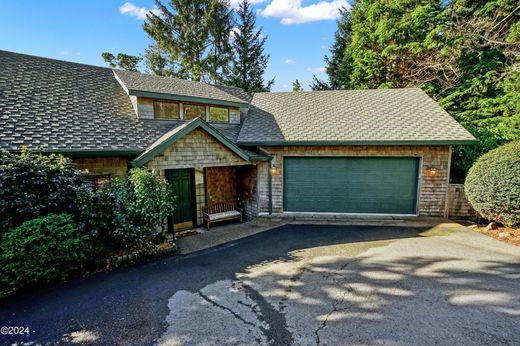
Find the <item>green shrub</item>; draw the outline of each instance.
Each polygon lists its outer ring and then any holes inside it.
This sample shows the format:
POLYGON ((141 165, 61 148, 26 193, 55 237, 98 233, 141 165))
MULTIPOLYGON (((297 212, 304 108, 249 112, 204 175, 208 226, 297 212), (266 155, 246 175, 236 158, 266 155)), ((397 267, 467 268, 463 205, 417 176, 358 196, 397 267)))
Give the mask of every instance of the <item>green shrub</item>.
POLYGON ((82 189, 78 195, 77 204, 77 215, 78 225, 82 232, 89 235, 92 246, 92 257, 103 257, 105 253, 112 249, 118 248, 123 245, 114 234, 114 221, 115 217, 114 202, 116 198, 116 193, 112 187, 111 183, 101 185, 98 189, 82 189))
POLYGON ((72 215, 64 213, 62 214, 50 214, 33 220, 27 221, 17 228, 6 234, 3 241, 0 245, 0 295, 5 295, 23 287, 65 280, 80 273, 83 265, 87 258, 89 244, 88 237, 80 233, 72 215))
POLYGON ((512 226, 520 224, 520 141, 516 141, 502 146, 487 153, 480 157, 474 165, 470 169, 465 182, 465 190, 469 201, 475 210, 487 219, 499 222, 507 226, 512 226))
POLYGON ((485 153, 502 145, 512 140, 507 136, 505 134, 493 132, 484 128, 467 127, 468 131, 472 133, 478 141, 477 143, 469 145, 455 146, 453 147, 452 158, 452 162, 450 176, 451 181, 458 183, 463 183, 469 171, 469 170, 478 158, 485 153))
POLYGON ((80 226, 90 234, 94 245, 95 252, 99 253, 133 246, 146 237, 163 230, 165 218, 173 213, 174 201, 173 192, 168 183, 158 177, 152 172, 146 169, 135 168, 130 171, 125 180, 113 179, 107 184, 96 190, 86 190, 81 193, 79 218, 80 226))
POLYGON ((45 155, 41 153, 35 153, 25 148, 22 152, 16 154, 5 152, 0 155, 0 216, 0 231, 5 231, 15 228, 24 222, 49 213, 71 212, 75 207, 75 201, 79 190, 83 188, 83 178, 81 173, 75 170, 72 161, 60 155, 45 155))

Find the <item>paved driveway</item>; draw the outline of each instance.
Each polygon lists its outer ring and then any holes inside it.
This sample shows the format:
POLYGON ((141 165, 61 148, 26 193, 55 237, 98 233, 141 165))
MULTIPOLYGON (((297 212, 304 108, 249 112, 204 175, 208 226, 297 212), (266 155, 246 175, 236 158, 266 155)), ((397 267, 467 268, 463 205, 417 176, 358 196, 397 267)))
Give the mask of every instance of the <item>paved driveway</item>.
POLYGON ((2 325, 30 326, 30 336, 1 340, 7 343, 18 341, 138 345, 145 344, 176 345, 271 344, 275 345, 402 344, 520 344, 520 250, 467 230, 439 231, 409 227, 287 225, 218 248, 92 276, 30 294, 20 295, 0 304, 0 320, 2 325))

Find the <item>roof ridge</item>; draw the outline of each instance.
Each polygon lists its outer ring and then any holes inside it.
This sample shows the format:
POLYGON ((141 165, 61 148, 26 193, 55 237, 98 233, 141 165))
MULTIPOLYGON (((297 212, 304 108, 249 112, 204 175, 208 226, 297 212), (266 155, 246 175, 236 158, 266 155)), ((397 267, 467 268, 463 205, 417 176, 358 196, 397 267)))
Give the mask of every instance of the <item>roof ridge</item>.
POLYGON ((257 94, 300 94, 304 93, 308 94, 313 93, 327 93, 350 92, 366 92, 385 91, 389 91, 412 90, 418 90, 422 91, 421 87, 405 87, 403 88, 378 88, 356 89, 345 89, 323 90, 317 90, 295 91, 277 91, 273 92, 269 91, 265 92, 253 92, 253 96, 257 94))
POLYGON ((136 71, 131 71, 119 69, 112 68, 113 71, 117 71, 118 72, 120 71, 124 73, 131 73, 138 74, 154 78, 161 78, 173 80, 179 80, 184 82, 188 82, 196 84, 200 83, 208 85, 214 87, 218 88, 219 87, 223 87, 236 89, 240 91, 246 92, 245 90, 239 87, 226 85, 222 84, 215 84, 203 81, 198 81, 187 79, 171 76, 166 76, 156 75, 144 72, 136 71))
POLYGON ((64 60, 63 60, 41 56, 34 55, 23 53, 15 52, 4 50, 0 50, 0 54, 5 53, 13 55, 23 56, 29 58, 36 59, 45 60, 62 63, 67 64, 86 66, 93 68, 101 69, 106 70, 113 70, 109 67, 106 67, 102 66, 94 65, 83 63, 64 60))

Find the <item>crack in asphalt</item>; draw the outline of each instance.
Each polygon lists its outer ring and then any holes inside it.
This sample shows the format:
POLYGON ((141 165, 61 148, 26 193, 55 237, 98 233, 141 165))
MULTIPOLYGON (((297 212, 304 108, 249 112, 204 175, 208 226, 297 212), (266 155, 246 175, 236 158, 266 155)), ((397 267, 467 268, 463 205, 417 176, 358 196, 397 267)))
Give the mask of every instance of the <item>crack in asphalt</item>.
MULTIPOLYGON (((221 304, 212 299, 200 291, 197 292, 198 295, 213 306, 228 312, 235 318, 248 326, 256 328, 266 337, 268 344, 275 345, 289 345, 293 343, 293 336, 288 330, 285 315, 275 309, 260 293, 250 286, 238 280, 233 283, 233 288, 243 289, 247 297, 252 300, 254 304, 248 304, 240 300, 236 302, 242 305, 248 307, 259 321, 265 323, 267 327, 248 321, 238 313, 232 309, 221 304)), ((258 344, 261 344, 261 340, 256 340, 258 344)))
POLYGON ((269 344, 276 345, 292 345, 294 340, 292 333, 288 331, 285 315, 274 308, 260 293, 250 286, 242 283, 242 286, 249 298, 256 303, 260 311, 252 310, 260 321, 265 322, 269 328, 259 327, 262 332, 267 338, 269 344))
POLYGON ((250 326, 261 329, 261 326, 258 326, 255 324, 246 320, 236 312, 233 310, 223 305, 222 305, 208 297, 208 296, 199 291, 198 290, 197 294, 206 301, 214 306, 226 311, 227 311, 232 314, 235 318, 247 325, 250 326))
MULTIPOLYGON (((298 271, 288 279, 292 282, 296 282, 299 281, 301 277, 306 271, 313 272, 313 270, 309 268, 310 261, 305 261, 298 267, 298 271)), ((278 302, 279 309, 281 313, 285 313, 286 306, 285 303, 289 298, 288 299, 288 294, 292 291, 293 287, 286 287, 284 289, 283 288, 284 294, 279 303, 278 302)))
MULTIPOLYGON (((335 301, 332 305, 332 310, 328 312, 325 318, 322 323, 314 332, 316 343, 316 345, 320 345, 321 341, 320 339, 319 332, 324 329, 327 325, 329 319, 332 314, 339 311, 347 310, 352 307, 352 303, 351 305, 341 308, 338 307, 343 304, 348 293, 353 292, 353 288, 349 285, 348 285, 343 293, 341 298, 335 301)), ((335 285, 337 282, 336 277, 340 277, 344 276, 339 273, 352 263, 357 261, 357 259, 349 261, 344 264, 338 269, 333 272, 327 274, 323 276, 325 282, 332 277, 332 281, 335 285)))
POLYGON ((314 331, 316 341, 316 345, 320 345, 320 339, 319 332, 327 326, 328 320, 333 313, 339 311, 348 310, 352 305, 346 306, 348 307, 338 308, 344 301, 347 294, 352 291, 352 287, 348 286, 346 291, 343 293, 342 298, 336 301, 333 305, 333 309, 327 314, 320 327, 314 331))

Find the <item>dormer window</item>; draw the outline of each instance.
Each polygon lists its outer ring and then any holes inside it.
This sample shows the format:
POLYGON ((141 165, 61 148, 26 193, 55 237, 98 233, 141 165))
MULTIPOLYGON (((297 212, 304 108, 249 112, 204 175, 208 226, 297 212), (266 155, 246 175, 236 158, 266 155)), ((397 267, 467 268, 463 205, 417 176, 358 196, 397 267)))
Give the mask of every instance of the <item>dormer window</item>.
POLYGON ((198 117, 205 119, 206 110, 206 106, 202 105, 190 104, 183 104, 184 114, 184 119, 186 120, 190 120, 194 119, 198 117))
POLYGON ((171 119, 175 120, 179 119, 179 104, 175 102, 159 101, 153 101, 154 113, 154 117, 157 119, 171 119))
POLYGON ((211 106, 209 109, 209 120, 212 122, 224 122, 228 123, 229 121, 229 108, 225 107, 219 107, 211 106))

